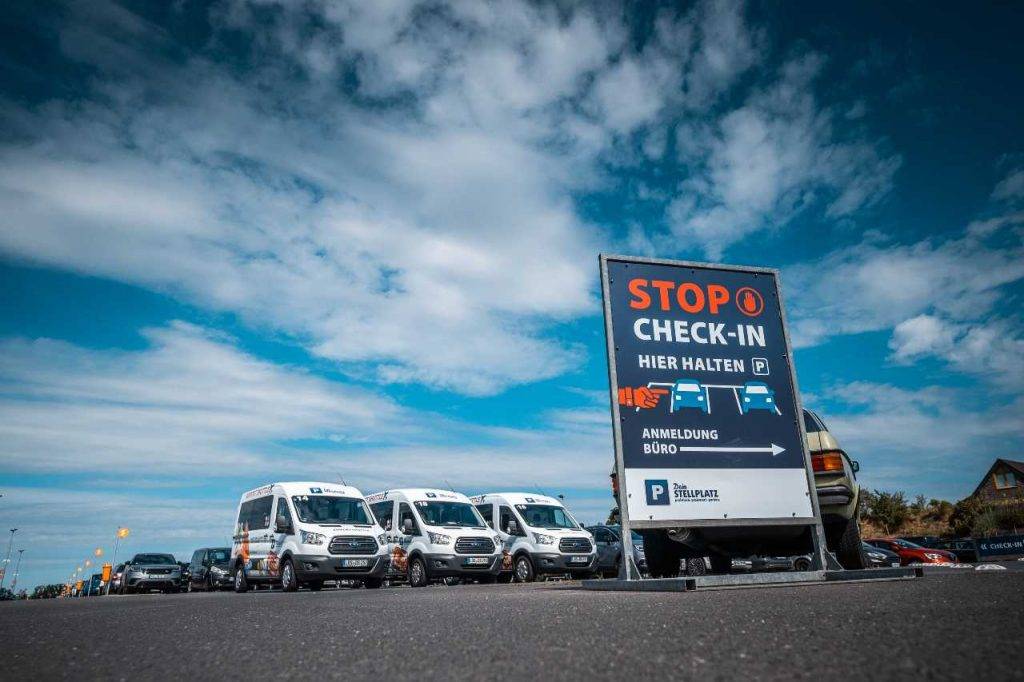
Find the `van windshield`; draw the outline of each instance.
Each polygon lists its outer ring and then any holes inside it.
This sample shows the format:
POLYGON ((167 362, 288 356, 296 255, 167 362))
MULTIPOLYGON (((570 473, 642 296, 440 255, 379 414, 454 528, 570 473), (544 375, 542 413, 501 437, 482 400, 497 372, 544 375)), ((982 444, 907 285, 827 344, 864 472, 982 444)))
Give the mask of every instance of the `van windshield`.
POLYGON ((526 524, 532 527, 552 529, 575 529, 579 527, 563 507, 553 505, 519 504, 516 507, 526 524))
POLYGON ((416 507, 424 523, 431 526, 484 528, 484 521, 473 505, 467 503, 455 502, 416 501, 416 507))
POLYGON ((297 514, 301 522, 323 525, 351 524, 358 525, 371 525, 370 517, 364 501, 358 498, 353 498, 318 495, 300 495, 291 498, 297 514))

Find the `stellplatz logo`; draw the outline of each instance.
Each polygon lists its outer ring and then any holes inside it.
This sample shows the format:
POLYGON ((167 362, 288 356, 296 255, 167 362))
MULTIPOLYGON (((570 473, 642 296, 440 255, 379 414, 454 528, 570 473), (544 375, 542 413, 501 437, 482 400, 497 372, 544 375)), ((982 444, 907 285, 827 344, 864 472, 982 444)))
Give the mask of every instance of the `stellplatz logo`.
POLYGON ((672 489, 674 502, 679 503, 710 502, 720 502, 719 492, 717 489, 695 488, 688 487, 687 485, 678 483, 673 483, 672 489))
POLYGON ((646 479, 645 486, 646 501, 648 505, 670 505, 668 480, 663 479, 646 479))

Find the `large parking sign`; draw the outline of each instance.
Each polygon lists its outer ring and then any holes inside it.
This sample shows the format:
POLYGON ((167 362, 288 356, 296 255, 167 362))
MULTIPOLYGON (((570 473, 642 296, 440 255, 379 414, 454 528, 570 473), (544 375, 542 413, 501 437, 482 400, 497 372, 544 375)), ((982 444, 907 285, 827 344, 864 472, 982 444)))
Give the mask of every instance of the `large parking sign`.
POLYGON ((620 494, 629 524, 634 527, 659 527, 685 520, 689 525, 743 525, 744 521, 813 524, 815 519, 801 418, 776 271, 602 255, 601 264, 620 494))

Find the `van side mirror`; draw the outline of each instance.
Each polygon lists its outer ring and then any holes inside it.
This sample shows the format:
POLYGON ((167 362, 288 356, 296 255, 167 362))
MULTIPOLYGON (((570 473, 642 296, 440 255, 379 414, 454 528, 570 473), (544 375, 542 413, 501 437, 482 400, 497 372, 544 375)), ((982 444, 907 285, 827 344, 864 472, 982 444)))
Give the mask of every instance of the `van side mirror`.
POLYGON ((853 472, 855 473, 859 472, 860 468, 859 462, 855 460, 851 462, 851 467, 853 472))
POLYGON ((287 518, 282 515, 278 515, 276 519, 276 532, 288 534, 292 532, 291 526, 287 518))
POLYGON ((402 533, 409 535, 413 533, 413 521, 409 518, 405 518, 402 523, 402 533))
POLYGON ((519 535, 519 529, 517 521, 511 518, 508 523, 508 527, 507 532, 511 535, 519 535))

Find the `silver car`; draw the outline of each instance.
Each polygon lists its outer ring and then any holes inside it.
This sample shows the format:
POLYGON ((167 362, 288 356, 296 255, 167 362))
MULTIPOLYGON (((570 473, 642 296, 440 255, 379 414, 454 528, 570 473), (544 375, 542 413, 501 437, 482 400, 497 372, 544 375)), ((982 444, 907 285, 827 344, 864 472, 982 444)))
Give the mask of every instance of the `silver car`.
MULTIPOLYGON (((622 561, 621 527, 617 525, 598 525, 585 528, 594 535, 598 555, 598 559, 595 571, 607 577, 617 577, 622 561)), ((646 573, 646 559, 643 547, 643 538, 634 531, 632 535, 634 561, 641 572, 646 573)))
POLYGON ((119 590, 119 594, 128 594, 138 592, 147 592, 153 590, 160 590, 166 593, 180 592, 181 588, 181 567, 172 554, 144 553, 135 555, 132 560, 125 564, 122 580, 119 590))

